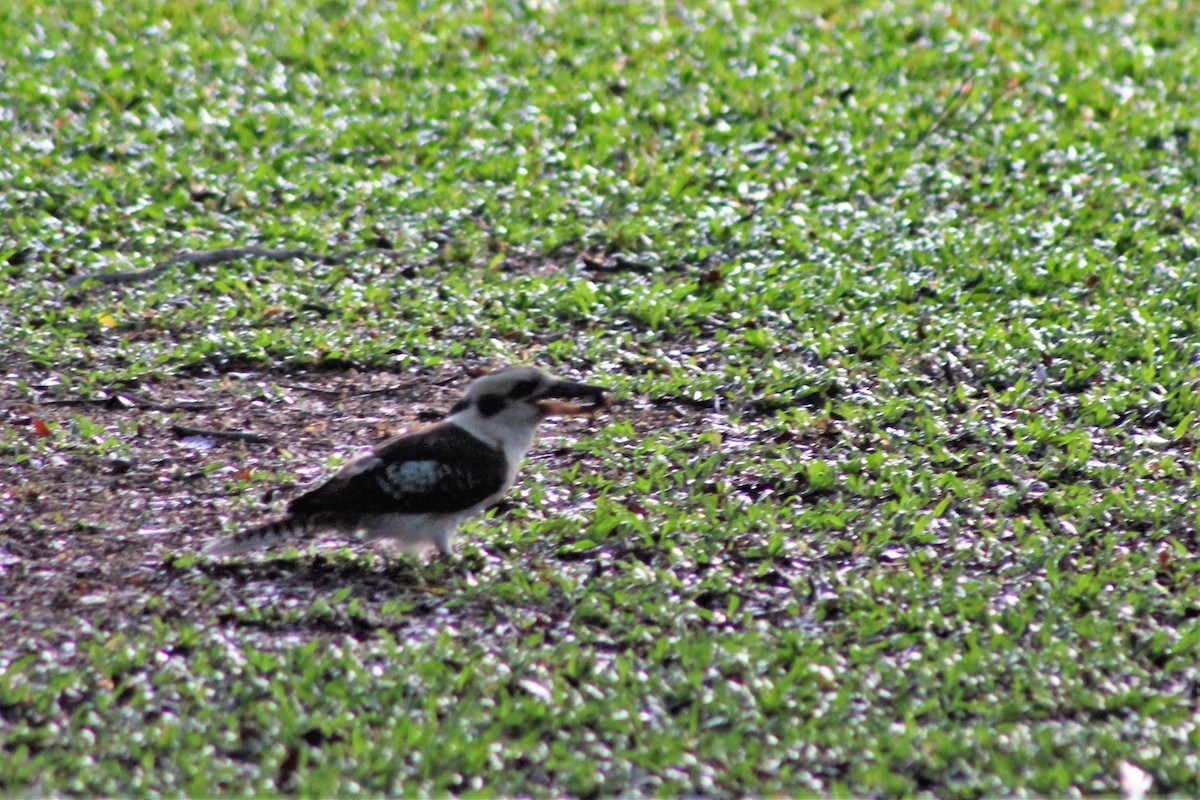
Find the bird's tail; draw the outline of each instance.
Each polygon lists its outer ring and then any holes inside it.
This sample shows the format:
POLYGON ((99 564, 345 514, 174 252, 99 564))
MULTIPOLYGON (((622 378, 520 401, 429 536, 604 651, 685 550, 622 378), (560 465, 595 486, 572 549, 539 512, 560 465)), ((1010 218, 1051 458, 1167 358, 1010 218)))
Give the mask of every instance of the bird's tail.
POLYGON ((240 530, 228 537, 211 543, 204 548, 204 553, 211 556, 222 556, 233 555, 264 548, 295 538, 305 536, 328 524, 329 520, 325 519, 320 515, 303 515, 299 516, 288 516, 281 519, 240 530))

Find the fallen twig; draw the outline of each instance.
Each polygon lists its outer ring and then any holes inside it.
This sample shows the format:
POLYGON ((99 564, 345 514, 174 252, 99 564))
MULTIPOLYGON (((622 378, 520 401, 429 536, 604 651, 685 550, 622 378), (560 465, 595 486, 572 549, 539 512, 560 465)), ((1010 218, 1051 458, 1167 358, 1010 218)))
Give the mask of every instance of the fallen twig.
POLYGON ((720 413, 722 405, 722 399, 719 394, 715 394, 711 397, 705 398, 693 397, 682 395, 670 394, 651 398, 650 402, 659 407, 670 405, 679 405, 692 408, 720 413))
POLYGON ((173 433, 180 438, 199 437, 215 439, 223 439, 243 441, 252 443, 269 444, 273 441, 271 437, 261 434, 250 432, 206 429, 174 424, 172 428, 173 433))
MULTIPOLYGON (((940 114, 914 139, 911 149, 915 151, 935 132, 942 128, 947 122, 961 112, 967 99, 973 94, 976 78, 975 74, 967 74, 940 114)), ((985 119, 990 115, 999 101, 1013 92, 1019 84, 1014 80, 1001 90, 993 93, 980 112, 962 127, 960 134, 970 133, 985 119)), ((993 63, 995 59, 991 58, 978 73, 982 76, 987 67, 993 63)))
POLYGON ((973 91, 975 78, 971 75, 967 75, 963 80, 959 87, 954 93, 939 116, 932 121, 915 139, 912 146, 913 151, 917 149, 923 144, 925 140, 956 114, 961 108, 966 99, 973 91))
POLYGON ((180 400, 170 403, 162 403, 146 398, 128 395, 119 395, 115 399, 119 404, 122 399, 130 400, 133 406, 141 408, 166 412, 183 411, 193 411, 210 410, 216 408, 217 404, 209 402, 194 400, 180 400))
POLYGON ((67 283, 68 288, 75 288, 91 281, 106 285, 134 283, 153 280, 175 266, 185 264, 205 267, 248 258, 256 258, 275 261, 301 260, 318 262, 330 265, 339 265, 353 258, 376 255, 392 258, 404 257, 405 253, 398 250, 382 248, 368 248, 354 249, 332 254, 324 254, 302 249, 271 249, 255 247, 236 247, 209 251, 187 252, 175 255, 144 270, 89 273, 73 277, 67 283))
POLYGON ((972 132, 985 118, 989 116, 997 104, 1002 98, 1006 97, 1014 92, 1017 84, 1013 83, 1002 91, 994 94, 981 111, 968 123, 964 127, 962 131, 964 133, 972 132))
POLYGON ((394 394, 413 387, 420 383, 419 379, 380 388, 363 390, 341 389, 331 389, 301 384, 278 384, 283 388, 335 397, 339 399, 380 395, 394 394))
POLYGON ((381 388, 349 392, 345 397, 363 397, 394 394, 417 385, 421 381, 413 380, 408 382, 385 387, 381 388))
POLYGON ((183 400, 172 403, 163 403, 130 394, 122 393, 94 398, 60 398, 39 400, 37 404, 46 406, 61 405, 98 405, 110 408, 141 408, 165 412, 210 410, 216 407, 213 403, 201 401, 183 400))
POLYGON ((321 387, 310 386, 301 384, 279 384, 279 387, 295 391, 302 391, 310 393, 340 398, 346 395, 345 391, 337 389, 328 389, 321 387))

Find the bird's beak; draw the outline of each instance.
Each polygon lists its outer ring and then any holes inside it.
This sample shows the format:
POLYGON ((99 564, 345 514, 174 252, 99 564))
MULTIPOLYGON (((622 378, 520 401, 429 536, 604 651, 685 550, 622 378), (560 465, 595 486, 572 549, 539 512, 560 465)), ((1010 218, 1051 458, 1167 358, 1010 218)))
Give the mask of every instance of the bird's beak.
POLYGON ((607 407, 610 403, 606 388, 567 381, 558 380, 537 395, 536 404, 548 415, 559 415, 563 416, 595 413, 607 407))

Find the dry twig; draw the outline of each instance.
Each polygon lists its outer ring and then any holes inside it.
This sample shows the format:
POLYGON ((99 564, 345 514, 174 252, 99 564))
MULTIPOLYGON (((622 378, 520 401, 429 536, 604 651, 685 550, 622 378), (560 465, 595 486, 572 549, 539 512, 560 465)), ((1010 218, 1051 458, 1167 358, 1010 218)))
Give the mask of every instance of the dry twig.
POLYGON ((90 282, 108 285, 136 283, 154 280, 175 266, 187 264, 204 267, 250 258, 255 258, 276 261, 300 260, 323 263, 329 265, 338 265, 354 258, 376 255, 399 259, 405 255, 402 251, 383 248, 359 248, 328 255, 302 249, 270 249, 254 247, 236 247, 207 251, 185 252, 164 260, 147 269, 134 271, 99 272, 75 276, 66 283, 69 288, 76 288, 90 282))
POLYGON ((199 428, 177 424, 173 424, 171 428, 174 434, 180 438, 197 437, 243 441, 251 443, 264 444, 269 444, 273 441, 271 437, 261 434, 243 431, 218 430, 199 428))

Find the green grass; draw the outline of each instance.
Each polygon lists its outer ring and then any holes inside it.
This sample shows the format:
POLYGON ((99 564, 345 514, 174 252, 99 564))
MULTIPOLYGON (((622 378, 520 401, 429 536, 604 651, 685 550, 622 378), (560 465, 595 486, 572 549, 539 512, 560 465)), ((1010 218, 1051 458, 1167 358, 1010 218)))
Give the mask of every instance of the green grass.
MULTIPOLYGON (((39 438, 16 410, 0 433, 0 582, 0 794, 58 794, 875 795, 1115 794, 1120 761, 1139 764, 1161 793, 1200 795, 1195 708, 1200 634, 1195 418, 1200 409, 1197 8, 1166 3, 971 3, 930 9, 926 3, 434 4, 344 2, 99 3, 15 1, 1 7, 0 361, 10 401, 85 400, 190 380, 234 394, 247 371, 283 382, 334 372, 461 375, 465 365, 531 361, 611 385, 622 404, 603 421, 551 434, 568 456, 529 465, 510 512, 467 525, 459 545, 466 571, 438 562, 383 565, 365 549, 291 553, 224 568, 195 555, 210 517, 178 510, 192 529, 140 544, 156 587, 134 605, 86 603, 94 587, 52 557, 162 522, 151 500, 183 479, 198 502, 243 519, 265 491, 316 465, 284 447, 243 475, 221 453, 184 453, 124 499, 124 518, 42 512, 26 494, 48 467, 83 477, 119 460, 141 475, 149 425, 68 405, 40 409, 54 435, 39 438), (260 261, 174 268, 153 282, 114 286, 69 281, 96 272, 143 269, 178 252, 248 245, 321 251, 383 246, 399 253, 336 265, 260 261), (67 637, 51 612, 12 593, 39 580, 61 582, 60 611, 83 626, 67 637), (4 561, 32 533, 50 549, 38 559, 4 561)), ((283 410, 283 389, 237 396, 244 418, 283 410)))

